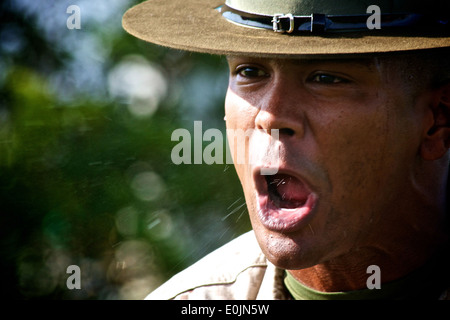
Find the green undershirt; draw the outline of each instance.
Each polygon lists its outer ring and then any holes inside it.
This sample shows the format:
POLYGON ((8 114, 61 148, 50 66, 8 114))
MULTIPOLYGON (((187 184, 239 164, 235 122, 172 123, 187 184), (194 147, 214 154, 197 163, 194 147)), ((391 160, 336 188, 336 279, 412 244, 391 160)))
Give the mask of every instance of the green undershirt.
POLYGON ((286 271, 284 281, 287 289, 295 300, 393 300, 416 299, 438 299, 446 287, 444 279, 440 279, 434 275, 439 274, 428 266, 418 270, 403 278, 387 283, 382 283, 380 289, 366 289, 344 292, 321 292, 308 287, 296 280, 290 273, 286 271))

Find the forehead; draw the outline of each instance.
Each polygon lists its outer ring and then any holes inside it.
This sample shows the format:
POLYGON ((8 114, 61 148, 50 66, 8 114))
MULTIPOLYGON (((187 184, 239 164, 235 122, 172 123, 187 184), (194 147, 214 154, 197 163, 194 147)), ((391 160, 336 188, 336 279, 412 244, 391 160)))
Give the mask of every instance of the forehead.
POLYGON ((303 67, 328 64, 326 65, 347 66, 352 66, 359 67, 368 71, 372 72, 376 69, 379 69, 379 59, 374 56, 368 56, 362 57, 358 56, 354 57, 348 56, 343 57, 335 56, 311 57, 281 58, 282 57, 268 58, 263 58, 255 56, 233 56, 231 55, 226 58, 230 64, 249 62, 265 64, 269 64, 275 66, 282 66, 287 65, 303 67))

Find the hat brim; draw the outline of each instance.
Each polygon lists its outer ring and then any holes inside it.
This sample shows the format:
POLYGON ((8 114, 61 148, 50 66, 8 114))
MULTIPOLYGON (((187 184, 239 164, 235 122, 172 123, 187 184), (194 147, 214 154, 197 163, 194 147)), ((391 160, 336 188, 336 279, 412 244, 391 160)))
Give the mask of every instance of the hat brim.
POLYGON ((325 55, 380 53, 450 47, 450 38, 443 36, 435 36, 408 34, 403 30, 401 34, 368 31, 364 33, 334 33, 319 35, 295 35, 281 34, 268 30, 255 29, 239 26, 228 21, 215 9, 225 2, 220 0, 148 0, 131 8, 124 14, 122 23, 125 30, 134 36, 145 41, 172 48, 190 51, 223 55, 285 56, 325 55))

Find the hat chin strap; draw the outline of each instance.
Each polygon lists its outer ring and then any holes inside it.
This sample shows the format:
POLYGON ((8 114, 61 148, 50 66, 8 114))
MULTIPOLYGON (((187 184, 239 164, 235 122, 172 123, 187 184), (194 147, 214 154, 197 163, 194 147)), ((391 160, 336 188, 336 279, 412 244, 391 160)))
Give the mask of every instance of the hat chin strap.
MULTIPOLYGON (((225 4, 216 8, 226 20, 241 26, 260 29, 268 29, 280 33, 299 34, 312 33, 335 32, 368 31, 368 21, 372 14, 348 15, 330 15, 314 13, 310 15, 298 15, 279 13, 272 15, 263 15, 237 10, 225 4)), ((415 13, 384 13, 380 15, 380 21, 379 28, 384 29, 412 28, 421 30, 431 28, 439 29, 440 32, 445 31, 448 35, 450 28, 450 21, 415 13)))

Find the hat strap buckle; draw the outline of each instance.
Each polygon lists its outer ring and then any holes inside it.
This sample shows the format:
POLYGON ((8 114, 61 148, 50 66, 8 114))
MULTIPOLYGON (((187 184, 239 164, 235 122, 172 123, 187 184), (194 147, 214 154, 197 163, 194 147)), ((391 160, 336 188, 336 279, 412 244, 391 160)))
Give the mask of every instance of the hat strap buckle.
POLYGON ((294 18, 293 14, 289 14, 275 14, 271 22, 273 23, 273 30, 274 32, 283 33, 287 32, 288 33, 292 33, 294 30, 294 18), (284 30, 282 27, 281 23, 281 19, 284 19, 287 18, 289 19, 289 28, 288 30, 284 30))
MULTIPOLYGON (((250 13, 232 8, 225 4, 216 8, 222 15, 227 20, 238 25, 251 28, 272 30, 277 33, 286 33, 294 35, 300 35, 309 32, 319 34, 326 32, 359 32, 368 30, 368 19, 372 18, 370 14, 342 15, 331 15, 316 13, 306 15, 280 14, 269 15, 250 13)), ((434 16, 416 13, 386 13, 381 15, 381 21, 380 25, 377 29, 382 28, 390 29, 409 28, 417 32, 423 29, 436 28, 441 32, 448 35, 450 31, 450 21, 447 16, 442 18, 434 16)))

